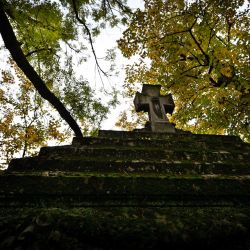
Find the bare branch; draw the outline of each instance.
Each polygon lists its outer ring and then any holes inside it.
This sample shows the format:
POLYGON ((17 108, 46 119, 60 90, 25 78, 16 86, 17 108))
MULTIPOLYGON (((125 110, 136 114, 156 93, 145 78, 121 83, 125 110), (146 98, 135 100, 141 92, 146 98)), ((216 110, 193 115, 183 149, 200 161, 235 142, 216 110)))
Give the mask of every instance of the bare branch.
POLYGON ((64 41, 68 47, 72 50, 77 53, 80 53, 82 51, 79 49, 77 49, 72 46, 69 42, 65 41, 64 41))
POLYGON ((78 13, 75 0, 72 0, 73 9, 77 20, 78 20, 78 22, 82 24, 84 27, 87 33, 91 47, 92 52, 94 56, 95 61, 98 69, 99 70, 106 76, 107 76, 107 73, 103 71, 99 64, 96 54, 93 44, 93 41, 91 33, 88 27, 84 21, 80 18, 78 13))
MULTIPOLYGON (((130 9, 123 5, 119 0, 115 0, 115 4, 116 2, 119 7, 124 13, 133 14, 130 9)), ((109 4, 109 1, 108 2, 109 4)))

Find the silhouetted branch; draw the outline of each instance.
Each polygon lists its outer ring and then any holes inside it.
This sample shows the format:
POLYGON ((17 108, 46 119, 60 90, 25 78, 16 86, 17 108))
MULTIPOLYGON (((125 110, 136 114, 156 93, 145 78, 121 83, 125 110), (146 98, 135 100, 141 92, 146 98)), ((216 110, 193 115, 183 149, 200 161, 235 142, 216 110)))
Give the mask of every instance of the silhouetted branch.
POLYGON ((54 50, 50 48, 38 48, 40 49, 36 49, 27 53, 26 55, 25 53, 25 57, 28 57, 35 53, 36 53, 43 51, 47 51, 45 50, 53 52, 52 51, 54 50))
POLYGON ((93 44, 93 41, 91 33, 88 27, 84 21, 80 18, 78 13, 76 4, 75 0, 72 0, 73 10, 74 10, 75 16, 79 23, 81 23, 84 27, 87 33, 89 40, 92 52, 94 56, 95 61, 98 68, 98 70, 100 70, 106 77, 107 75, 107 73, 103 71, 99 64, 95 51, 93 44))
POLYGON ((0 1, 0 33, 3 39, 5 45, 8 50, 16 63, 30 81, 41 96, 43 98, 49 102, 59 113, 62 118, 66 121, 74 132, 76 136, 82 137, 83 136, 80 128, 77 123, 59 99, 49 90, 44 82, 37 73, 28 61, 24 54, 16 37, 9 21, 4 10, 2 1, 0 1))
POLYGON ((182 72, 181 71, 181 75, 182 75, 188 72, 189 71, 191 71, 193 69, 204 66, 205 65, 196 65, 192 67, 182 72))

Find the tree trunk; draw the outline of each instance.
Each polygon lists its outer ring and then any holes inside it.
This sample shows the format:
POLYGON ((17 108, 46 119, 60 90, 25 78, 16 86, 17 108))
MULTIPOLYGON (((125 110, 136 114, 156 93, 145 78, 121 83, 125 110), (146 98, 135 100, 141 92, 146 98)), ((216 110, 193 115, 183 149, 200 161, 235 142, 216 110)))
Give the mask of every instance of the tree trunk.
POLYGON ((68 124, 74 132, 76 137, 81 137, 83 136, 80 128, 75 120, 68 111, 60 100, 49 90, 44 82, 37 73, 28 61, 25 56, 15 35, 11 25, 5 12, 3 8, 3 5, 0 1, 0 32, 2 36, 5 45, 8 50, 16 63, 26 76, 31 82, 40 95, 46 100, 58 111, 60 115, 68 124))

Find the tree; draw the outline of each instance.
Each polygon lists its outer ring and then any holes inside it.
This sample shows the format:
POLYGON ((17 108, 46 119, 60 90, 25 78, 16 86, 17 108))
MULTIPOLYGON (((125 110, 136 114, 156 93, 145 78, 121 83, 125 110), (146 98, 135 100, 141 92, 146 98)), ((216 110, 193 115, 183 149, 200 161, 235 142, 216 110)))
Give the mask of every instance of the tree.
POLYGON ((0 86, 0 137, 1 153, 0 157, 2 164, 7 164, 13 157, 16 152, 21 152, 22 158, 28 154, 33 154, 39 146, 44 146, 47 140, 56 140, 61 141, 65 139, 66 133, 59 132, 60 125, 60 121, 51 114, 51 109, 48 108, 33 87, 31 83, 27 80, 14 63, 13 62, 13 67, 18 78, 19 83, 18 86, 11 72, 7 70, 2 70, 1 74, 2 76, 2 82, 0 86))
POLYGON ((250 140, 250 129, 249 125, 250 105, 249 62, 249 2, 241 0, 225 1, 218 1, 212 0, 204 1, 198 0, 194 1, 174 0, 145 0, 145 9, 135 11, 127 30, 123 32, 123 36, 119 41, 119 47, 125 57, 129 58, 135 55, 140 57, 132 66, 127 66, 127 74, 126 83, 128 95, 134 94, 137 82, 156 83, 161 83, 165 92, 171 91, 174 95, 176 107, 172 120, 178 127, 191 130, 198 133, 212 133, 240 135, 246 140, 250 140))
MULTIPOLYGON (((52 109, 39 95, 30 82, 24 75, 14 62, 9 62, 12 67, 10 71, 6 69, 1 71, 0 98, 0 144, 1 148, 0 159, 0 167, 8 164, 11 159, 18 154, 23 157, 27 155, 32 155, 36 153, 41 146, 45 146, 50 141, 61 143, 70 137, 70 133, 60 117, 52 109)), ((94 94, 88 85, 84 83, 79 83, 81 86, 80 90, 75 90, 75 85, 66 88, 65 98, 70 100, 64 100, 65 103, 71 102, 74 109, 70 111, 78 117, 81 117, 80 122, 85 124, 83 132, 85 134, 97 127, 107 113, 108 108, 102 105, 98 99, 94 98, 94 94), (73 104, 80 95, 84 100, 75 108, 73 104)))
MULTIPOLYGON (((0 47, 1 60, 8 54, 0 72, 0 142, 1 152, 0 159, 6 163, 18 152, 23 156, 34 154, 40 146, 47 144, 47 140, 56 140, 60 142, 71 135, 62 120, 63 118, 76 135, 88 134, 100 127, 100 123, 106 116, 110 106, 118 104, 116 91, 114 89, 112 100, 104 105, 101 100, 96 98, 94 92, 85 78, 86 72, 79 76, 77 69, 88 59, 88 47, 94 58, 100 75, 108 76, 108 73, 103 71, 94 49, 94 38, 107 26, 114 26, 120 23, 124 24, 131 11, 126 5, 126 0, 98 0, 94 1, 78 0, 63 0, 59 1, 49 0, 0 0, 0 31, 5 47, 0 47), (44 98, 59 112, 59 116, 54 113, 44 98)), ((109 51, 106 58, 110 61, 114 59, 112 51, 109 51)))
POLYGON ((74 79, 74 71, 72 66, 72 53, 81 54, 85 46, 81 42, 76 44, 80 36, 85 36, 89 42, 97 64, 99 71, 101 71, 93 46, 93 36, 97 35, 106 24, 115 25, 120 22, 125 22, 127 18, 119 19, 119 16, 127 14, 131 11, 124 3, 126 1, 116 0, 89 1, 83 0, 41 1, 32 0, 0 0, 0 32, 4 42, 5 46, 18 66, 30 81, 41 96, 46 100, 58 111, 60 115, 69 125, 74 132, 76 136, 82 136, 81 129, 64 104, 60 101, 59 96, 55 95, 51 90, 56 90, 63 80, 69 80, 72 76, 74 79), (89 21, 93 28, 89 28, 89 21), (116 7, 118 12, 113 11, 116 7), (68 53, 68 49, 72 51, 68 53), (64 57, 61 56, 64 52, 64 57), (65 62, 61 59, 64 58, 65 62))

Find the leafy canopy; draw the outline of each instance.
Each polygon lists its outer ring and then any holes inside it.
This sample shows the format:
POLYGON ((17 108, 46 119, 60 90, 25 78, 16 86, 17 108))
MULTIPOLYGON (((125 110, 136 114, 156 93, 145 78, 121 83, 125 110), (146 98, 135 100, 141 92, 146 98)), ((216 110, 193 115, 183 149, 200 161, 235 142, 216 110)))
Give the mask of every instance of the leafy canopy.
MULTIPOLYGON (((58 90, 58 85, 61 86, 66 82, 71 80, 70 77, 75 77, 77 71, 82 64, 88 60, 90 50, 94 53, 99 73, 109 74, 101 70, 94 48, 94 38, 108 25, 112 27, 120 23, 125 23, 131 10, 125 5, 127 0, 90 0, 63 0, 59 1, 53 0, 2 0, 4 9, 8 16, 18 41, 25 56, 30 62, 41 78, 52 91, 58 90)), ((85 80, 87 74, 83 72, 82 76, 85 80)))
POLYGON ((143 11, 139 10, 134 14, 128 28, 118 42, 123 55, 128 58, 136 55, 140 58, 132 66, 127 66, 127 72, 126 85, 128 94, 133 95, 138 82, 155 84, 160 82, 165 92, 171 91, 174 95, 177 106, 172 120, 181 128, 188 129, 194 132, 203 133, 233 134, 242 136, 246 140, 250 140, 249 126, 250 102, 249 65, 249 2, 242 0, 225 1, 221 0, 195 1, 173 0, 145 0, 145 7, 143 11))
POLYGON ((0 163, 4 164, 9 162, 17 152, 20 152, 23 157, 35 153, 38 147, 46 145, 47 140, 54 140, 61 142, 66 139, 69 134, 61 131, 61 120, 52 113, 50 107, 46 105, 34 89, 32 85, 26 78, 17 66, 13 62, 13 70, 15 74, 12 74, 11 71, 3 70, 2 72, 2 83, 0 86, 0 143, 2 149, 0 156, 0 163), (17 85, 13 75, 18 76, 19 85, 17 85))
MULTIPOLYGON (((0 0, 0 8, 8 17, 22 52, 41 80, 39 84, 41 91, 37 91, 33 82, 28 80, 25 76, 17 67, 14 61, 9 59, 9 56, 1 58, 4 65, 0 72, 0 145, 7 161, 17 152, 21 150, 23 155, 30 154, 38 147, 45 144, 47 140, 56 139, 60 142, 70 135, 58 115, 52 114, 52 108, 37 94, 44 91, 43 83, 66 107, 82 127, 83 133, 89 133, 99 127, 101 122, 106 116, 109 110, 108 106, 117 104, 117 92, 112 90, 110 94, 111 101, 105 104, 98 99, 86 79, 88 72, 79 72, 81 67, 86 63, 90 55, 94 56, 99 74, 109 75, 101 69, 94 47, 94 38, 99 34, 101 30, 108 26, 112 27, 120 23, 125 24, 131 10, 126 6, 126 0, 4 0, 0 0)), ((112 63, 114 59, 110 50, 106 58, 112 63)), ((6 48, 1 45, 0 50, 0 55, 6 55, 6 48)), ((5 21, 1 16, 1 22, 5 21)), ((19 53, 17 57, 23 56, 19 53)))

